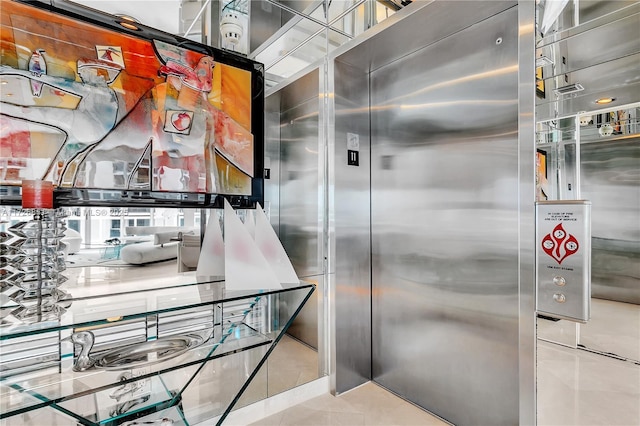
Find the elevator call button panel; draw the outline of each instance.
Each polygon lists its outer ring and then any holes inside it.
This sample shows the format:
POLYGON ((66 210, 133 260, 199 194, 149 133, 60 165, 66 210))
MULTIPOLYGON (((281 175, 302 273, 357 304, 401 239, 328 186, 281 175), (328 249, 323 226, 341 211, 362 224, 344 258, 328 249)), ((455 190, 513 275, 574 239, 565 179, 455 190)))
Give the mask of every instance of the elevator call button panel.
POLYGON ((538 314, 585 323, 589 320, 591 300, 591 202, 584 200, 542 201, 536 203, 536 275, 537 283, 536 302, 538 314))

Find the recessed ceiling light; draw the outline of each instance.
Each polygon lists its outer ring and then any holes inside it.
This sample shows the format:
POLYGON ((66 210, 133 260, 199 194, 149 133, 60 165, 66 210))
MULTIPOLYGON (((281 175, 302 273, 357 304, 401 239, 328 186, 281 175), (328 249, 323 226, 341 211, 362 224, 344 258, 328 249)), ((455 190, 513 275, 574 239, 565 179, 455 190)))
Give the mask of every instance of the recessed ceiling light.
POLYGON ((141 22, 137 19, 131 16, 123 14, 117 14, 115 15, 125 20, 136 23, 140 23, 141 22))
POLYGON ((140 31, 140 28, 134 24, 140 24, 140 21, 135 18, 128 15, 120 14, 116 14, 121 20, 118 21, 119 25, 120 25, 128 29, 136 31, 140 31))
POLYGON ((136 31, 139 31, 140 29, 140 28, 130 22, 120 21, 119 24, 125 28, 136 31))
POLYGON ((607 98, 601 98, 595 101, 596 104, 607 104, 612 102, 615 101, 615 98, 609 97, 605 97, 607 98))

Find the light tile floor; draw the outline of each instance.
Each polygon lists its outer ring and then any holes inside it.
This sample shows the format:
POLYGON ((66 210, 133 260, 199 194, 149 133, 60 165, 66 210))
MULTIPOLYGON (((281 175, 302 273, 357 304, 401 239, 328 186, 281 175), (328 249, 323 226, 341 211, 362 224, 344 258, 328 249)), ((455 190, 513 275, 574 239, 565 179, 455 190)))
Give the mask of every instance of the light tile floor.
POLYGON ((409 425, 432 426, 449 424, 387 391, 375 384, 370 382, 336 397, 328 394, 315 398, 250 424, 256 426, 300 426, 309 425, 322 426, 326 425, 337 426, 352 426, 361 425, 374 426, 409 425))
POLYGON ((592 298, 591 317, 588 323, 580 325, 580 343, 589 349, 597 351, 611 353, 624 358, 640 362, 640 305, 592 298))
MULTIPOLYGON (((640 366, 632 362, 615 359, 578 349, 573 349, 541 340, 538 345, 538 390, 537 413, 538 426, 640 426, 640 366)), ((251 424, 257 426, 292 426, 297 425, 332 426, 353 425, 382 426, 443 425, 447 423, 396 396, 373 383, 369 383, 336 397, 327 394, 297 405, 251 424)))
POLYGON ((611 426, 615 425, 624 426, 640 425, 640 365, 633 362, 623 361, 578 349, 573 349, 560 345, 539 341, 538 346, 537 381, 538 391, 537 409, 539 426, 611 426))

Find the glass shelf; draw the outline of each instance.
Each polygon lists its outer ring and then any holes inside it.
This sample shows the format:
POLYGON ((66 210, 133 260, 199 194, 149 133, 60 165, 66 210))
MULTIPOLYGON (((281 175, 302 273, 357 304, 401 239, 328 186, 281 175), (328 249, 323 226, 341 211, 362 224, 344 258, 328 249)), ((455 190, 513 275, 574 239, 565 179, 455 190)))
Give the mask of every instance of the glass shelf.
POLYGON ((21 375, 5 378, 0 385, 0 418, 6 417, 35 409, 47 405, 56 404, 91 394, 102 392, 114 393, 114 388, 139 380, 153 377, 242 351, 271 344, 273 339, 256 331, 244 324, 234 326, 232 333, 226 333, 222 341, 210 342, 169 360, 143 367, 127 370, 114 371, 94 368, 83 372, 75 372, 62 361, 55 367, 49 368, 46 374, 36 372, 25 376, 21 375), (131 371, 136 378, 122 380, 122 371, 131 371))
MULTIPOLYGON (((574 117, 567 117, 562 119, 548 120, 537 123, 536 133, 537 133, 537 146, 545 146, 557 143, 575 143, 577 131, 579 128, 580 144, 603 142, 608 142, 631 139, 640 137, 640 119, 636 118, 630 118, 625 120, 613 127, 610 135, 601 133, 601 124, 593 122, 598 114, 594 113, 586 113, 582 115, 588 120, 588 124, 581 124, 577 126, 574 117)), ((637 107, 631 108, 621 108, 621 110, 627 111, 631 111, 637 107)))
MULTIPOLYGON (((107 295, 79 297, 72 297, 64 301, 69 305, 59 319, 30 324, 17 321, 13 324, 9 317, 5 317, 0 328, 0 341, 35 334, 75 328, 109 324, 145 317, 151 315, 186 309, 218 303, 223 301, 223 289, 224 283, 220 281, 209 281, 211 282, 186 284, 165 288, 107 295)), ((9 302, 3 309, 17 307, 9 302)))
MULTIPOLYGON (((222 277, 196 277, 195 272, 173 273, 169 274, 161 268, 156 272, 151 268, 144 276, 129 273, 125 270, 114 270, 114 268, 96 266, 88 268, 81 267, 77 268, 69 267, 61 273, 69 279, 59 288, 70 294, 68 300, 75 300, 111 296, 122 294, 142 293, 162 289, 169 289, 224 281, 222 277)), ((19 305, 10 300, 5 292, 0 292, 0 308, 11 308, 19 305)))
POLYGON ((171 407, 171 408, 139 418, 133 421, 128 421, 122 424, 122 426, 141 426, 145 425, 170 426, 189 426, 189 424, 186 420, 182 412, 176 407, 171 407))
POLYGON ((50 405, 50 401, 38 399, 36 396, 24 392, 17 386, 15 384, 12 386, 0 383, 0 418, 2 418, 6 415, 8 416, 38 409, 50 405))
MULTIPOLYGON (((172 389, 164 389, 160 384, 164 375, 193 368, 199 371, 201 365, 211 360, 262 347, 267 354, 314 290, 314 285, 306 283, 280 290, 264 291, 224 291, 224 281, 211 281, 149 291, 141 291, 105 296, 74 299, 69 309, 58 321, 2 328, 2 345, 27 343, 44 338, 62 337, 88 328, 95 332, 97 346, 99 331, 136 324, 130 320, 171 312, 170 321, 194 313, 214 316, 208 320, 211 327, 194 331, 173 330, 171 335, 156 337, 153 333, 144 340, 116 347, 116 357, 120 355, 120 350, 139 347, 147 343, 179 336, 199 334, 205 341, 198 346, 161 362, 144 361, 143 365, 127 364, 113 368, 93 366, 82 372, 73 371, 74 359, 80 350, 71 343, 59 343, 58 359, 50 359, 26 370, 7 370, 6 363, 0 383, 0 419, 48 406, 80 419, 83 424, 115 424, 118 415, 130 415, 132 410, 146 414, 155 408, 162 409, 176 403, 175 395, 181 395, 197 373, 178 375, 183 378, 177 385, 174 380, 172 389), (141 380, 153 384, 153 393, 132 402, 135 407, 119 406, 110 397, 127 386, 133 386, 141 380), (283 317, 277 307, 281 303, 298 306, 298 310, 283 317), (263 321, 262 326, 254 326, 253 310, 263 321), (221 312, 201 310, 208 305, 218 307, 221 312), (78 401, 89 397, 93 407, 78 401)), ((90 359, 97 360, 110 349, 96 349, 90 352, 90 359)), ((161 354, 159 350, 149 356, 151 361, 161 354)), ((142 324, 149 324, 148 318, 142 324)))
POLYGON ((155 411, 159 407, 169 404, 175 396, 165 385, 160 375, 132 382, 125 383, 117 388, 99 392, 56 404, 58 409, 81 420, 87 420, 97 425, 101 425, 116 422, 120 422, 124 419, 136 416, 143 412, 155 411))
MULTIPOLYGON (((288 290, 254 291, 224 291, 224 281, 217 279, 198 282, 194 272, 171 279, 177 284, 166 288, 153 288, 107 295, 85 296, 82 291, 75 292, 81 297, 72 296, 64 300, 69 306, 59 319, 37 323, 27 324, 18 321, 12 322, 8 316, 3 319, 0 328, 0 341, 29 335, 75 328, 109 324, 113 325, 117 322, 146 317, 146 316, 193 308, 251 296, 274 294, 288 290)), ((17 308, 17 303, 3 299, 0 305, 4 311, 17 308)), ((143 280, 136 280, 136 286, 144 287, 143 280)), ((302 284, 299 288, 310 288, 313 284, 302 284)))
MULTIPOLYGON (((55 207, 116 207, 141 208, 147 207, 202 208, 223 208, 225 198, 233 208, 255 208, 257 202, 261 201, 258 197, 239 195, 223 195, 199 193, 164 192, 148 191, 101 189, 67 188, 54 188, 54 199, 55 207)), ((0 185, 0 194, 3 205, 10 205, 19 206, 21 202, 21 186, 7 185, 0 185)))

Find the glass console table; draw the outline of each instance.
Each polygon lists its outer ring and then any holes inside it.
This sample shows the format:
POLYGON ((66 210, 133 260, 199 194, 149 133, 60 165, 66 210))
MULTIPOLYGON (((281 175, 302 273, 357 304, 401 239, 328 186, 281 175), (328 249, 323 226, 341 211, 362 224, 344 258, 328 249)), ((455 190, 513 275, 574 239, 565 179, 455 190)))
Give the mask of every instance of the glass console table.
POLYGON ((223 279, 195 277, 195 273, 182 273, 173 277, 136 279, 136 291, 128 291, 131 287, 121 283, 113 288, 95 277, 80 277, 67 288, 62 308, 38 321, 19 319, 12 314, 19 305, 0 294, 0 418, 8 423, 36 410, 55 410, 51 415, 62 415, 76 423, 86 425, 140 424, 144 420, 178 425, 194 423, 217 417, 222 423, 316 287, 304 282, 279 290, 232 291, 226 289, 223 279))

